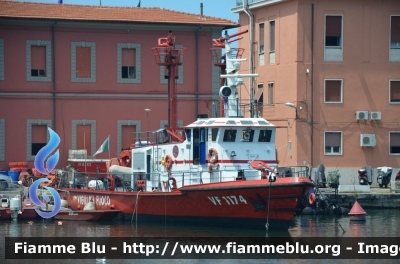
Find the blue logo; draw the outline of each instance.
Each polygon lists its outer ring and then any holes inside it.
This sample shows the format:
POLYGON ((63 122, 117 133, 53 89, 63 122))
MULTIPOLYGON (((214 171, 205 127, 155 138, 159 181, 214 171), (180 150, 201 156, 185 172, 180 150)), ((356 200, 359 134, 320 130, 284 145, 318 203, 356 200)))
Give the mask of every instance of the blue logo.
MULTIPOLYGON (((55 154, 47 158, 46 167, 45 169, 44 164, 47 156, 56 149, 60 142, 60 137, 52 129, 48 128, 50 136, 50 140, 47 145, 42 148, 37 154, 35 158, 34 165, 37 170, 43 174, 46 175, 53 170, 58 162, 59 158, 59 150, 57 150, 55 154)), ((60 210, 61 204, 61 200, 59 195, 57 191, 50 187, 44 187, 52 194, 54 202, 54 209, 50 212, 44 212, 37 209, 35 210, 41 217, 46 218, 50 218, 57 214, 60 210)), ((46 178, 42 178, 37 180, 30 186, 29 193, 31 200, 35 205, 40 206, 45 206, 39 199, 37 192, 39 185, 44 182, 52 182, 46 178)), ((51 201, 47 194, 43 192, 41 197, 47 202, 51 201)))

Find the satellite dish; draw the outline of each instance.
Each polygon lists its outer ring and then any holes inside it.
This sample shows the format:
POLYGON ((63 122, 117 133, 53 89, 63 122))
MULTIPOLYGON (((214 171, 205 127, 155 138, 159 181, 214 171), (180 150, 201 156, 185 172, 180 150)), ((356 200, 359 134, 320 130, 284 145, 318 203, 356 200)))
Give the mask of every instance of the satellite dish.
POLYGON ((220 96, 225 97, 229 97, 232 93, 232 91, 230 87, 226 86, 222 86, 220 89, 219 94, 220 96))

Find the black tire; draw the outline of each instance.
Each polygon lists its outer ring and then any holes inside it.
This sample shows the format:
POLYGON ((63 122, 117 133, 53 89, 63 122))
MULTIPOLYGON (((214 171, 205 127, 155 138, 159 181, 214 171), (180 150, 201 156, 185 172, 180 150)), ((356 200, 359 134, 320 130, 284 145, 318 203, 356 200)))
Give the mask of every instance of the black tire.
POLYGON ((383 186, 383 184, 379 184, 379 187, 382 188, 383 186))
POLYGON ((7 182, 3 181, 0 181, 0 190, 5 190, 9 187, 8 186, 7 182))
POLYGON ((385 188, 387 188, 387 184, 385 184, 385 188))

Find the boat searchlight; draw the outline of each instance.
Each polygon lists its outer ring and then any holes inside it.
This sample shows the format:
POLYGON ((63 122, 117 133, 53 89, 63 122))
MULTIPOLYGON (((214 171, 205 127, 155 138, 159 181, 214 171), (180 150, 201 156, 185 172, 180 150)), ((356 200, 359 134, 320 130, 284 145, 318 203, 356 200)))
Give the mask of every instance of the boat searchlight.
POLYGON ((230 156, 233 157, 237 156, 236 155, 235 151, 232 151, 230 156))

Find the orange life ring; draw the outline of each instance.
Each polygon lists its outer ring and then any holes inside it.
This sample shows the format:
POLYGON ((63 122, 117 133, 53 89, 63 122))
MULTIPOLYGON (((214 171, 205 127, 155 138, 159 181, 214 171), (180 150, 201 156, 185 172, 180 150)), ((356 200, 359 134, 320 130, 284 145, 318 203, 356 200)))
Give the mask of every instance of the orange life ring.
POLYGON ((171 171, 171 170, 173 163, 173 159, 171 155, 166 155, 165 159, 164 160, 164 165, 166 169, 166 170, 169 174, 171 171))
POLYGON ((308 199, 310 205, 313 205, 315 203, 316 199, 316 197, 314 193, 311 193, 308 199))
POLYGON ((215 164, 218 160, 218 153, 216 149, 214 148, 210 148, 208 154, 208 162, 212 164, 215 164))

